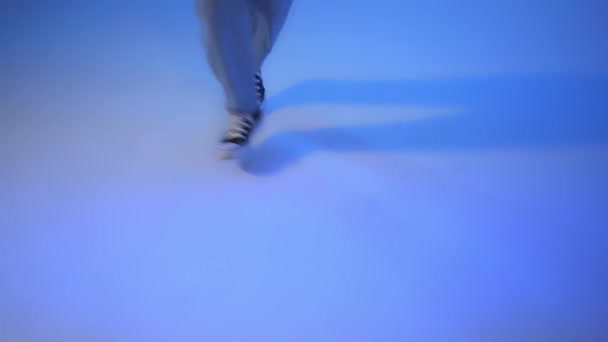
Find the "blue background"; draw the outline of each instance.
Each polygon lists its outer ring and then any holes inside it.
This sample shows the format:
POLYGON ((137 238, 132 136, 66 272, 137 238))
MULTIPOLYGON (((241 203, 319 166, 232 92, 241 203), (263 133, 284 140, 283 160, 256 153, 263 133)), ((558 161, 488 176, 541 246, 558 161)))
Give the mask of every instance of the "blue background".
POLYGON ((266 123, 255 139, 249 158, 234 162, 217 161, 213 148, 226 119, 221 91, 206 66, 191 1, 129 0, 85 1, 52 0, 3 1, 0 7, 0 341, 607 341, 607 259, 608 147, 608 2, 588 0, 404 1, 321 0, 295 1, 289 20, 263 71, 269 94, 266 123))

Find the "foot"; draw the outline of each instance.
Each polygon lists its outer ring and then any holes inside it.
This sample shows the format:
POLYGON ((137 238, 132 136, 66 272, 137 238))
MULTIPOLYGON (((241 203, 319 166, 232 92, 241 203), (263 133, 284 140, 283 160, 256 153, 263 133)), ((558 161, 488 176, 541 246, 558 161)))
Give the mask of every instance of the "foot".
POLYGON ((260 123, 262 118, 262 113, 259 108, 255 113, 238 116, 234 115, 231 115, 228 129, 224 137, 220 142, 218 146, 218 152, 221 159, 230 159, 239 157, 243 150, 249 143, 253 133, 260 123))
POLYGON ((261 106, 265 99, 265 89, 261 73, 261 71, 259 71, 254 75, 254 79, 256 94, 258 102, 258 106, 261 106))

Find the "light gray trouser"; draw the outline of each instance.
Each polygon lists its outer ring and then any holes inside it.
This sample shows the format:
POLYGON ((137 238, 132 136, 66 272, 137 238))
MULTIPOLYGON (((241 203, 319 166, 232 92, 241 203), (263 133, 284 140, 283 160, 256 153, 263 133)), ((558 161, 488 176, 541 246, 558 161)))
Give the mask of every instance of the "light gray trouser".
POLYGON ((195 0, 197 14, 202 24, 202 34, 208 62, 215 76, 224 88, 226 100, 226 108, 229 113, 237 115, 254 112, 257 108, 257 101, 253 76, 261 67, 265 59, 270 52, 283 26, 293 0, 195 0))

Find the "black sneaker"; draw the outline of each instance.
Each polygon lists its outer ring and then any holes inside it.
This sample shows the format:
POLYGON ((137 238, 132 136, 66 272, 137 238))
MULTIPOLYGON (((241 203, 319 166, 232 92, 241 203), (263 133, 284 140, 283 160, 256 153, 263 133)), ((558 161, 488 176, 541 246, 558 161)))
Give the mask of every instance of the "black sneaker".
POLYGON ((261 106, 262 104, 265 100, 265 89, 261 73, 261 71, 258 71, 254 76, 254 78, 256 94, 258 102, 258 106, 261 106))
POLYGON ((221 159, 230 159, 238 157, 243 148, 247 146, 250 141, 252 134, 259 125, 262 119, 262 112, 258 109, 255 113, 238 116, 234 115, 230 115, 230 123, 225 135, 218 145, 218 152, 221 159))

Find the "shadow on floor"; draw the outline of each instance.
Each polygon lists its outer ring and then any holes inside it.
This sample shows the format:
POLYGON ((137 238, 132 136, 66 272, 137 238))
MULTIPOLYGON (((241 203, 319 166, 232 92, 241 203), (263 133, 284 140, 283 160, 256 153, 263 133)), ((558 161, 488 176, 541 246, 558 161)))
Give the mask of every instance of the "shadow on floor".
POLYGON ((281 132, 252 147, 248 158, 241 163, 244 170, 255 175, 269 175, 279 171, 312 153, 325 151, 344 152, 405 152, 415 150, 445 150, 499 148, 520 148, 544 146, 589 144, 608 141, 608 78, 596 77, 529 77, 527 78, 427 81, 374 81, 348 82, 325 80, 311 80, 298 83, 268 100, 268 110, 270 118, 276 111, 292 106, 332 104, 365 105, 451 106, 472 109, 466 113, 426 119, 365 126, 347 125, 310 130, 295 130, 281 132))

